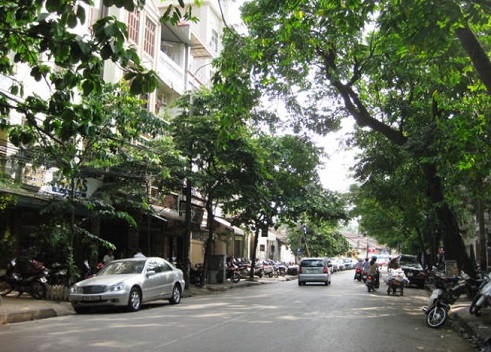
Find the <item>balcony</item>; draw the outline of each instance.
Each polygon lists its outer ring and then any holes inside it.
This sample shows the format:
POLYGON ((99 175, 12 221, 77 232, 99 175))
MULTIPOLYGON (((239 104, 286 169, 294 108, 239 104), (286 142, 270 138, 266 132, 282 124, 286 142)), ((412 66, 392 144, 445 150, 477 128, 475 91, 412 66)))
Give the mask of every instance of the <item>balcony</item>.
POLYGON ((184 68, 180 66, 164 53, 160 50, 159 54, 157 68, 157 73, 160 79, 169 87, 181 96, 184 92, 184 72, 184 68))

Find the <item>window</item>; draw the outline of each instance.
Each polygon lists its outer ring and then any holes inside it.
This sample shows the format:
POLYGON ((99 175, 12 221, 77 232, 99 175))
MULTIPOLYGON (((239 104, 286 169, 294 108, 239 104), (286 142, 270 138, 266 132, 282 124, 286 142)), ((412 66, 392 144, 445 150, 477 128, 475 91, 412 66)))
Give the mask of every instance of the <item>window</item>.
POLYGON ((265 246, 266 245, 262 244, 260 246, 260 251, 263 252, 265 251, 265 246))
POLYGON ((218 52, 218 46, 219 36, 217 31, 213 29, 211 31, 211 35, 210 44, 211 48, 216 52, 218 52))
POLYGON ((155 36, 156 26, 151 20, 147 19, 146 18, 145 28, 144 49, 145 52, 152 56, 154 55, 154 50, 155 36))
POLYGON ((139 12, 137 11, 133 11, 135 12, 130 13, 128 17, 128 33, 129 39, 138 44, 139 30, 139 12))

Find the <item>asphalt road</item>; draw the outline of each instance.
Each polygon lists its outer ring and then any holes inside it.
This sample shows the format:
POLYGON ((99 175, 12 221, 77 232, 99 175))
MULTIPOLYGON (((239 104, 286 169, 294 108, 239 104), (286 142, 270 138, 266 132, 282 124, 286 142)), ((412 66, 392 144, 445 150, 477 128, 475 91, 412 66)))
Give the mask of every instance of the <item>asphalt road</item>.
POLYGON ((70 352, 85 351, 95 351, 226 352, 235 351, 239 352, 278 351, 284 352, 315 351, 367 351, 374 352, 395 351, 399 352, 412 351, 474 351, 472 346, 447 326, 437 330, 427 327, 421 309, 429 298, 426 290, 411 288, 406 289, 403 296, 388 296, 383 281, 380 291, 368 293, 364 285, 353 281, 353 271, 334 273, 331 286, 317 285, 298 286, 296 281, 280 282, 270 279, 274 283, 231 290, 224 293, 186 298, 177 306, 165 303, 153 304, 136 313, 114 312, 67 316, 15 324, 0 327, 0 352, 65 351, 70 352))

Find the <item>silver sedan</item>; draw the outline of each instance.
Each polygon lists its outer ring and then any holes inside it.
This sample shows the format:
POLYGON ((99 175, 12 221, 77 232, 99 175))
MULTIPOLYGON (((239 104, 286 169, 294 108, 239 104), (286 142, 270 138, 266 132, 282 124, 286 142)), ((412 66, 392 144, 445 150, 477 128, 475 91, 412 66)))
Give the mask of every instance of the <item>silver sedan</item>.
POLYGON ((157 257, 150 257, 146 258, 129 258, 112 261, 93 277, 86 279, 71 286, 69 299, 75 311, 82 314, 93 307, 110 306, 124 306, 131 311, 138 311, 142 303, 163 299, 168 299, 171 304, 179 304, 185 284, 183 277, 183 272, 164 259, 157 257))

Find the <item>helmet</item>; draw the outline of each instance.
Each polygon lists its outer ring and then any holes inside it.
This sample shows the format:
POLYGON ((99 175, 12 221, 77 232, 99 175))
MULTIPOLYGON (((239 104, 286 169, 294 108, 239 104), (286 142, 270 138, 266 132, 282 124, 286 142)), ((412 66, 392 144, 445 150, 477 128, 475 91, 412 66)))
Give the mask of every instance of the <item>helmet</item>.
POLYGON ((373 260, 376 260, 377 258, 378 257, 374 255, 370 258, 373 260))

